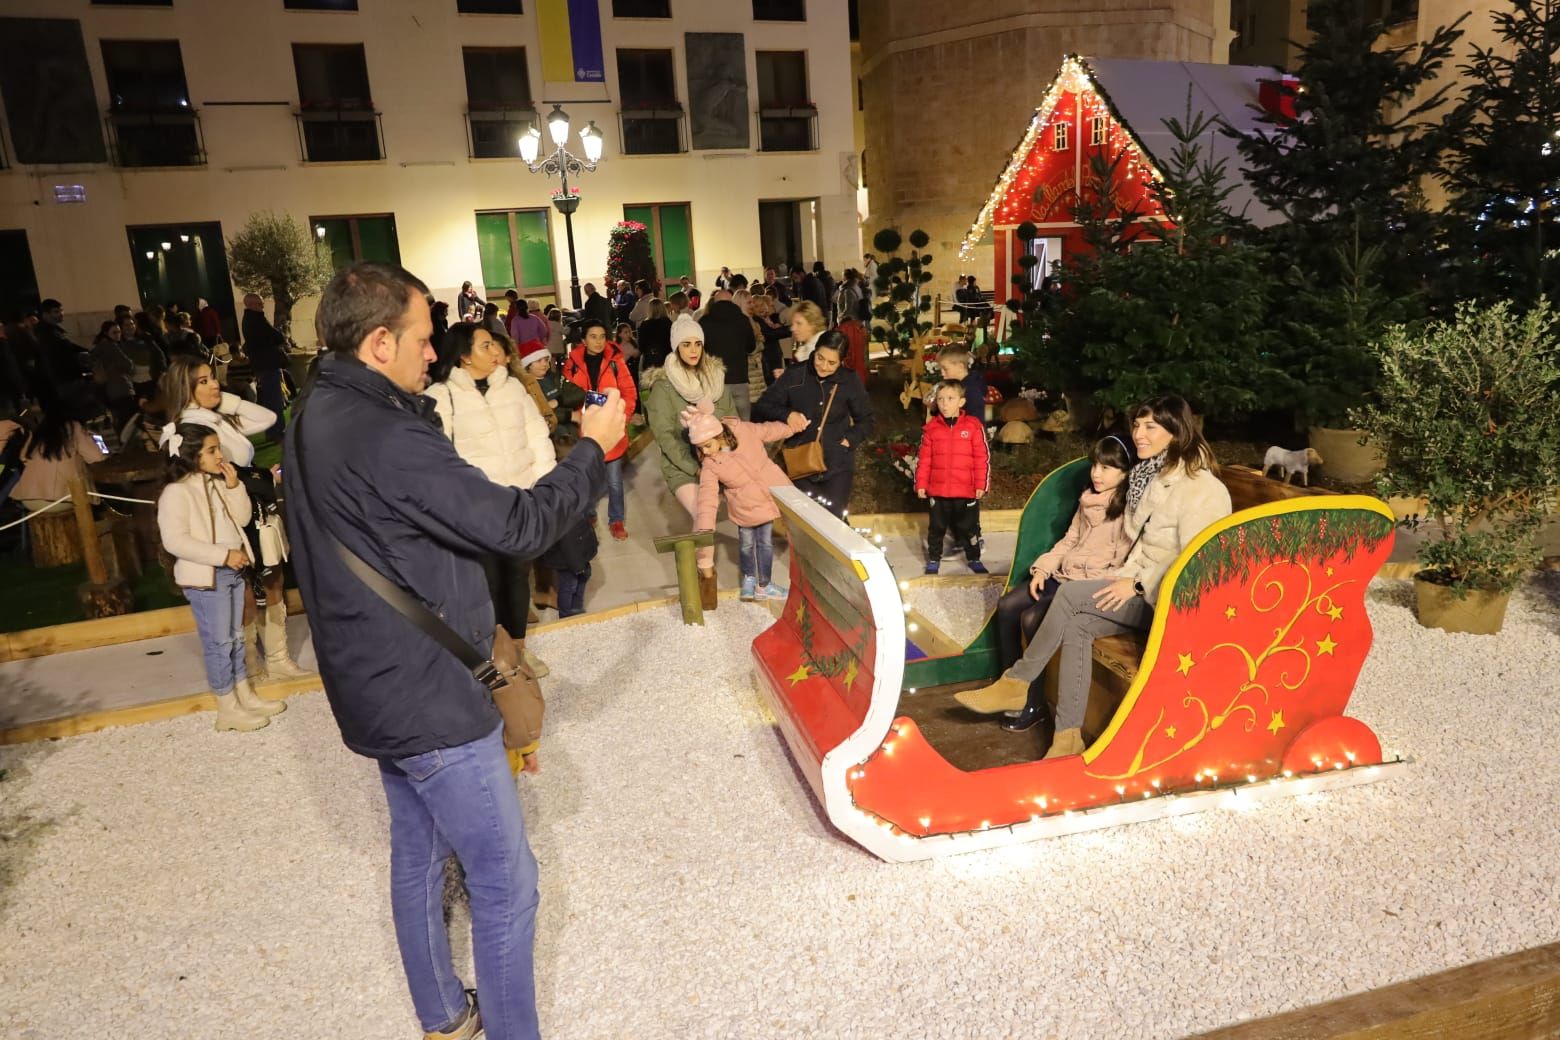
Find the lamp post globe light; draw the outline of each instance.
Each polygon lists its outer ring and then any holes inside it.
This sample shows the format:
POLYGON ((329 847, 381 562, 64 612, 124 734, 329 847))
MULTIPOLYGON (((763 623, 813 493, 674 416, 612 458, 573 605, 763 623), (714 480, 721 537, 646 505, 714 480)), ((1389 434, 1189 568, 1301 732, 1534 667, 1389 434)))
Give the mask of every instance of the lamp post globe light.
POLYGON ((535 125, 519 138, 520 153, 530 172, 560 177, 561 187, 552 194, 552 202, 565 219, 572 305, 575 312, 583 308, 572 226, 572 215, 578 207, 580 199, 577 188, 570 188, 569 177, 595 170, 602 154, 603 138, 594 121, 590 121, 579 133, 585 155, 582 159, 569 152, 566 146, 571 126, 569 116, 558 104, 554 104, 552 112, 545 118, 553 150, 541 157, 541 132, 535 125))

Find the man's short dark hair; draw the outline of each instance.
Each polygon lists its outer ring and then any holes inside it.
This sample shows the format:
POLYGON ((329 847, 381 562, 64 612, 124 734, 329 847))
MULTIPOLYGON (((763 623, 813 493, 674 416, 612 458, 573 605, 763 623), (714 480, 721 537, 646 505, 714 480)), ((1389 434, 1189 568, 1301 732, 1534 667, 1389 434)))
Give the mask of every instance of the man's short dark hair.
POLYGON ((587 319, 578 324, 578 333, 582 341, 589 331, 596 328, 600 328, 610 337, 610 331, 605 323, 596 319, 587 319))
POLYGON ((518 294, 516 290, 510 289, 505 292, 505 298, 512 300, 518 300, 518 294))
POLYGON ((62 305, 60 301, 52 298, 47 298, 41 301, 37 309, 39 313, 46 312, 57 309, 62 309, 62 305))
POLYGON ((355 357, 359 346, 376 328, 385 327, 398 337, 404 329, 409 302, 419 292, 425 299, 431 297, 425 283, 400 266, 375 262, 361 262, 343 269, 327 285, 316 313, 315 322, 316 334, 327 350, 355 357))
POLYGON ((731 276, 729 283, 729 287, 733 289, 746 288, 750 285, 749 280, 745 275, 739 273, 731 276))

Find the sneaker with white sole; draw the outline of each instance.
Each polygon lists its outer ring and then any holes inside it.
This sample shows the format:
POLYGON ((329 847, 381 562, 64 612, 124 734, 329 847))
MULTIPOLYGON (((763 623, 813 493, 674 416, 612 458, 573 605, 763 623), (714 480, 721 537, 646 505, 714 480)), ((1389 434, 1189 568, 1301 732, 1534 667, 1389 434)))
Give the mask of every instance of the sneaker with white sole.
POLYGON ((750 602, 756 600, 756 577, 752 575, 744 575, 741 580, 740 592, 739 595, 740 600, 750 602))
POLYGON ((755 598, 759 600, 772 600, 783 601, 788 598, 789 590, 784 586, 774 583, 757 588, 755 592, 755 598))

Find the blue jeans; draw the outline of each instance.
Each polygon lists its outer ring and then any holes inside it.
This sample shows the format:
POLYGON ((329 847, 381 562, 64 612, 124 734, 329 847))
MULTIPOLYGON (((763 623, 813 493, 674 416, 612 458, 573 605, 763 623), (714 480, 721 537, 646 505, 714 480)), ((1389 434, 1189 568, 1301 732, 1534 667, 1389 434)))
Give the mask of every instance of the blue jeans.
POLYGON ((772 545, 772 522, 752 527, 739 527, 739 560, 742 577, 755 576, 757 586, 767 586, 771 581, 773 556, 772 545))
POLYGON ((415 1010, 424 1031, 445 1031, 465 1012, 466 1000, 461 980, 455 975, 443 911, 446 860, 453 853, 463 868, 470 901, 478 1002, 487 1040, 517 1040, 540 1037, 535 996, 533 954, 539 871, 528 844, 523 814, 503 744, 501 726, 486 737, 461 745, 379 763, 390 814, 392 906, 396 935, 415 1010))
POLYGON ((584 601, 586 585, 591 575, 591 569, 587 566, 585 570, 577 573, 560 569, 555 573, 557 605, 560 619, 584 613, 584 601))
POLYGON ((626 456, 606 463, 608 510, 608 522, 621 523, 625 521, 625 500, 623 478, 623 468, 626 456))
POLYGON ((226 567, 216 567, 214 588, 210 590, 186 587, 182 590, 193 611, 202 648, 205 668, 211 691, 219 696, 231 693, 236 682, 247 678, 242 620, 246 584, 239 572, 226 567))

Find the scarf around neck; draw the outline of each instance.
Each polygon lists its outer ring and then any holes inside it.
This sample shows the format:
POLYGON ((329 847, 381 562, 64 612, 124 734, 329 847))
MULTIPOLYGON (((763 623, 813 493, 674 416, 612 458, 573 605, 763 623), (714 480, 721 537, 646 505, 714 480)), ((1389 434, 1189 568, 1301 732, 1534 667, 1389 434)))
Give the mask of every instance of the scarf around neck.
POLYGON ((1127 511, 1132 514, 1137 510, 1150 484, 1162 470, 1166 461, 1166 451, 1162 451, 1156 455, 1140 462, 1132 468, 1128 478, 1127 511))
POLYGON ((691 372, 674 353, 663 365, 663 376, 680 396, 690 404, 695 404, 706 398, 718 402, 725 388, 724 365, 711 356, 708 361, 691 372))

